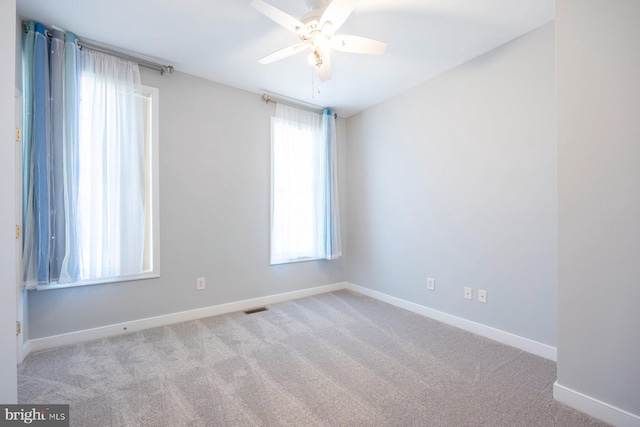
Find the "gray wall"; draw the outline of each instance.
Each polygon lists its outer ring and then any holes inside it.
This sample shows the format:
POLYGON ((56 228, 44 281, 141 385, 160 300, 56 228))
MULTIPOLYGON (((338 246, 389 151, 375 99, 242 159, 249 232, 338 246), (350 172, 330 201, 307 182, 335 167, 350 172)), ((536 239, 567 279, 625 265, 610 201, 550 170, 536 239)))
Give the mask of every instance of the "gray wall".
POLYGON ((556 346, 557 222, 554 26, 550 23, 436 78, 348 119, 348 208, 349 246, 348 281, 441 311, 507 331, 552 346, 556 346), (488 305, 477 302, 477 289, 488 289, 488 305), (474 288, 474 302, 463 299, 464 286, 474 288), (427 277, 436 278, 436 292, 426 290, 427 277))
MULTIPOLYGON (((156 279, 55 290, 29 292, 29 330, 31 339, 192 309, 340 282, 344 280, 343 260, 306 262, 273 267, 269 266, 270 146, 270 119, 276 108, 261 102, 259 95, 238 90, 178 72, 164 77, 150 71, 144 71, 143 83, 160 88, 160 173, 161 279, 156 279), (206 277, 206 291, 196 291, 196 277, 206 277)), ((340 119, 337 125, 340 163, 339 178, 344 189, 346 175, 345 122, 340 119)), ((341 205, 347 208, 343 191, 341 205)))
POLYGON ((558 384, 640 416, 640 308, 640 100, 640 3, 636 0, 558 0, 557 8, 559 246, 558 384))

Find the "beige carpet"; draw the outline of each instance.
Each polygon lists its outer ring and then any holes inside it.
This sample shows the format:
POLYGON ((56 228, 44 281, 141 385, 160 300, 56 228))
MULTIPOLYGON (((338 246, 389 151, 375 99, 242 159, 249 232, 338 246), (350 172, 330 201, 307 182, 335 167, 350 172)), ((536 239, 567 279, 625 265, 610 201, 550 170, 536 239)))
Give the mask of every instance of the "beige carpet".
POLYGON ((270 310, 253 314, 233 313, 31 354, 19 368, 19 403, 70 403, 71 426, 479 426, 594 426, 605 425, 552 400, 552 385, 556 377, 555 363, 348 291, 341 291, 268 306, 270 310))

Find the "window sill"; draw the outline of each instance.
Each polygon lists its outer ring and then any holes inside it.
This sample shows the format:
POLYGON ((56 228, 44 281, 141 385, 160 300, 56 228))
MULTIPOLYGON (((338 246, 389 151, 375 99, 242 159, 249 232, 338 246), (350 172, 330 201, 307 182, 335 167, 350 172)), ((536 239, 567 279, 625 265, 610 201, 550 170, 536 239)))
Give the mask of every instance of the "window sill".
POLYGON ((94 285, 141 280, 159 278, 160 276, 159 272, 147 272, 139 274, 98 279, 88 280, 77 282, 61 284, 41 285, 36 286, 34 290, 51 290, 94 285))
POLYGON ((322 261, 327 259, 325 258, 300 258, 296 259, 289 260, 274 262, 270 262, 270 266, 274 266, 286 264, 297 263, 315 261, 322 261))

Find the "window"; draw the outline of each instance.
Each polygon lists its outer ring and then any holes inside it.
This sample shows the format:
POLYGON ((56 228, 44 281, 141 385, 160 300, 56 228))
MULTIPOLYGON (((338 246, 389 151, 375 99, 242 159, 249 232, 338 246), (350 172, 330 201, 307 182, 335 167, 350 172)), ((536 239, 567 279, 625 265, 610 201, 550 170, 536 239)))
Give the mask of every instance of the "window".
POLYGON ((335 170, 335 140, 334 119, 328 110, 323 114, 306 111, 284 105, 276 104, 276 117, 272 117, 272 171, 271 258, 271 264, 278 264, 323 259, 333 259, 341 256, 340 247, 337 194, 337 182, 335 170))
POLYGON ((23 37, 23 232, 23 253, 24 283, 28 289, 46 289, 136 279, 159 276, 158 167, 158 89, 141 86, 138 64, 99 52, 80 49, 73 35, 56 29, 50 31, 40 23, 26 22, 23 37))
MULTIPOLYGON (((141 86, 141 91, 134 94, 141 103, 141 143, 138 149, 141 158, 132 162, 111 157, 103 152, 95 153, 96 142, 95 125, 92 121, 92 109, 86 106, 80 109, 79 195, 78 208, 80 227, 79 237, 81 251, 79 280, 73 285, 81 285, 159 277, 159 181, 158 130, 159 92, 157 88, 141 86), (112 233, 112 243, 104 244, 107 238, 106 233, 119 229, 133 208, 130 203, 118 209, 112 204, 96 209, 96 204, 103 204, 117 185, 131 186, 131 176, 140 177, 140 193, 127 196, 137 198, 142 212, 130 227, 135 227, 140 234, 139 243, 133 248, 129 240, 130 231, 112 233), (126 266, 121 262, 137 259, 135 265, 126 266), (116 167, 117 171, 109 170, 109 163, 116 167), (118 170, 124 167, 130 168, 130 172, 118 170), (102 158, 98 161, 90 158, 97 156, 102 158)), ((94 82, 91 75, 84 75, 81 84, 81 91, 92 91, 94 82)), ((82 98, 86 99, 91 96, 83 93, 82 98)), ((117 200, 121 195, 113 194, 117 200)))

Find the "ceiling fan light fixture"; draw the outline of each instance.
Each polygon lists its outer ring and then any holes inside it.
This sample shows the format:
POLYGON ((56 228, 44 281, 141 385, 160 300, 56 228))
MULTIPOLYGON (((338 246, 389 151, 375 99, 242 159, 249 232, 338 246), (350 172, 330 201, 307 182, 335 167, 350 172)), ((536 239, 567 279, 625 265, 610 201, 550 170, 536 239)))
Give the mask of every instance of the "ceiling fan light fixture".
POLYGON ((327 51, 330 47, 330 40, 331 36, 322 33, 316 35, 313 41, 315 46, 323 51, 327 51))
POLYGON ((308 56, 308 60, 309 64, 314 66, 319 67, 323 64, 324 55, 320 49, 314 49, 308 56))

